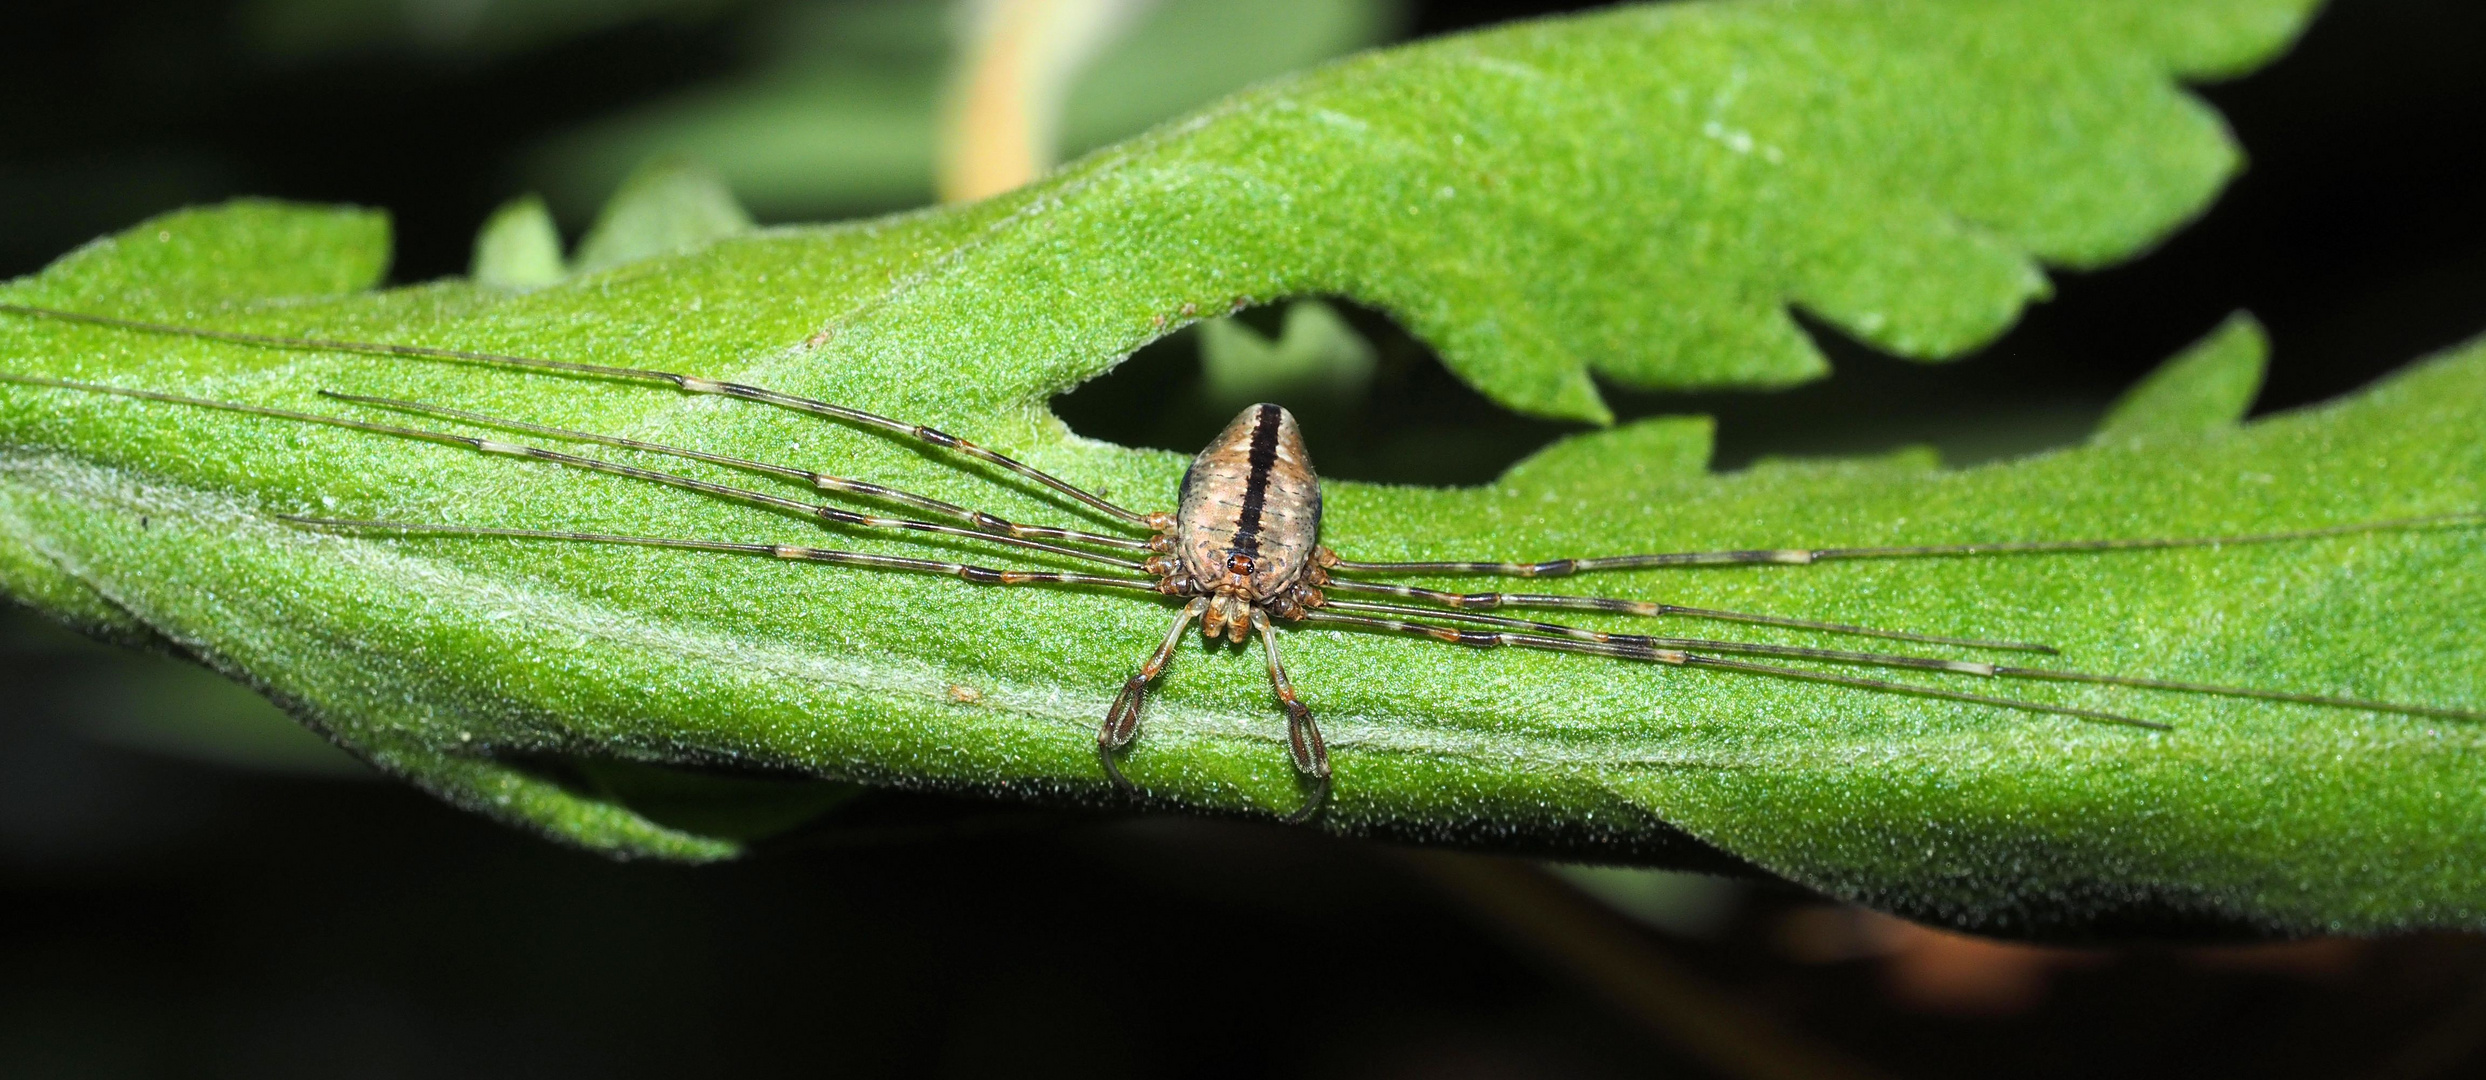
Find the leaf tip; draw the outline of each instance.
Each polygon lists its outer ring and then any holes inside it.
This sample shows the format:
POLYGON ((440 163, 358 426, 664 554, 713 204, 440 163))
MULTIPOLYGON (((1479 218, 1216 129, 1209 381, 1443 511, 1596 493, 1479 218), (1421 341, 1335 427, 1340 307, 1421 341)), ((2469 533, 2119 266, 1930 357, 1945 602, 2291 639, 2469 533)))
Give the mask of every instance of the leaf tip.
POLYGON ((2237 311, 2210 333, 2163 363, 2113 403, 2100 425, 2092 441, 2118 441, 2156 436, 2205 434, 2230 428, 2241 422, 2259 393, 2266 370, 2269 346, 2266 330, 2249 312, 2237 311))
POLYGON ((478 285, 513 290, 536 288, 558 282, 566 273, 559 231, 545 202, 539 195, 529 194, 504 203, 492 213, 476 235, 469 274, 478 285))

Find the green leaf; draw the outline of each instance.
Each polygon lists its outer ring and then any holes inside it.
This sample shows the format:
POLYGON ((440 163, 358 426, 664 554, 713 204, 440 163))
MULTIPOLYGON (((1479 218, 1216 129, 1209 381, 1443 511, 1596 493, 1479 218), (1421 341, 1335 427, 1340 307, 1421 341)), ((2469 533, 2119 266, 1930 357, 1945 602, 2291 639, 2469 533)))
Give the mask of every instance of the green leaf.
POLYGON ((559 232, 543 199, 530 195, 506 203, 492 214, 477 235, 470 273, 476 285, 512 289, 534 288, 558 282, 566 273, 559 232))
POLYGON ((366 290, 379 283, 388 265, 390 238, 384 215, 356 208, 308 208, 264 200, 241 200, 213 209, 176 211, 115 237, 101 238, 59 259, 42 274, 47 296, 65 301, 126 301, 134 295, 165 304, 274 296, 319 297, 366 290))
POLYGON ((47 613, 64 624, 101 639, 135 645, 151 644, 153 635, 145 623, 119 608, 92 588, 64 571, 29 542, 20 522, 10 521, 0 526, 0 595, 47 613))
MULTIPOLYGON (((1589 373, 1650 386, 1785 382, 1822 366, 1784 312, 1794 302, 1880 346, 1935 355, 1983 341, 2043 286, 2038 260, 2093 265, 2147 245, 2200 208, 2236 164, 2222 126, 2170 80, 2237 71, 2285 44, 2304 8, 2280 3, 1783 3, 1632 8, 1384 51, 1251 92, 1001 200, 844 226, 740 233, 521 294, 453 282, 336 296, 379 266, 355 214, 246 205, 158 220, 72 256, 0 298, 219 327, 479 349, 733 377, 938 425, 1144 508, 1169 506, 1185 459, 1072 437, 1043 403, 1184 321, 1279 297, 1337 293, 1391 311, 1497 401, 1548 415, 1601 416, 1589 373)), ((1172 614, 1150 600, 610 546, 316 534, 274 520, 295 513, 815 544, 1033 567, 982 546, 840 531, 623 479, 259 417, 10 385, 0 393, 0 566, 13 593, 75 617, 81 595, 263 690, 360 755, 466 806, 615 853, 720 858, 771 822, 718 823, 597 763, 688 765, 1104 806, 1128 805, 1096 768, 1094 724, 1172 614)), ((2099 929, 2174 918, 2279 929, 2485 925, 2471 787, 2486 736, 2479 725, 2103 687, 1932 682, 2137 713, 2177 725, 2164 734, 1762 678, 1301 629, 1281 634, 1294 680, 1330 732, 1340 786, 1321 827, 1348 834, 1650 859, 1687 834, 1793 880, 1894 909, 1997 929, 2099 929)), ((2441 356, 2350 401, 2207 434, 2169 432, 1952 472, 1921 459, 1776 463, 1713 476, 1700 421, 1651 421, 1565 440, 1481 490, 1328 484, 1325 540, 1354 558, 1589 555, 1646 550, 2221 534, 2477 509, 2485 500, 2486 347, 2441 356)), ((2230 548, 1635 573, 1542 586, 2061 645, 2067 667, 2470 706, 2486 701, 2479 529, 2437 529, 2230 548)), ((322 387, 390 395, 838 471, 1027 520, 1104 526, 1029 487, 892 440, 773 409, 627 384, 395 358, 300 352, 0 318, 0 368, 337 413, 322 387)), ((1302 800, 1258 658, 1185 643, 1125 767, 1161 807, 1283 814, 1302 800)), ((722 482, 762 483, 706 466, 650 461, 722 482)), ((1752 629, 1755 640, 1836 644, 1818 635, 1752 629)))
POLYGON ((2248 313, 2236 312, 2216 330, 2158 368, 2118 399, 2102 420, 2096 437, 2102 440, 2143 438, 2151 436, 2204 434, 2229 429, 2244 418, 2260 389, 2267 364, 2268 339, 2261 325, 2248 313))
POLYGON ((575 272, 589 273, 652 257, 694 250, 716 240, 750 230, 754 224, 716 172, 684 158, 655 159, 627 179, 580 243, 575 272))

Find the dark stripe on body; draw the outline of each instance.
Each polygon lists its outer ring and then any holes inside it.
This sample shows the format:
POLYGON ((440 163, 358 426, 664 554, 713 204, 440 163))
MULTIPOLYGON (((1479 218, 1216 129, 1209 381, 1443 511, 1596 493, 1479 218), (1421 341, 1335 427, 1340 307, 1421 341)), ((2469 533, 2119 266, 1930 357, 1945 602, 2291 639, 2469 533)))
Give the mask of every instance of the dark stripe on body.
POLYGON ((1247 482, 1236 527, 1232 550, 1247 555, 1258 556, 1258 535, 1267 488, 1276 459, 1277 440, 1282 410, 1275 404, 1262 404, 1257 412, 1247 461, 1248 467, 1247 482))

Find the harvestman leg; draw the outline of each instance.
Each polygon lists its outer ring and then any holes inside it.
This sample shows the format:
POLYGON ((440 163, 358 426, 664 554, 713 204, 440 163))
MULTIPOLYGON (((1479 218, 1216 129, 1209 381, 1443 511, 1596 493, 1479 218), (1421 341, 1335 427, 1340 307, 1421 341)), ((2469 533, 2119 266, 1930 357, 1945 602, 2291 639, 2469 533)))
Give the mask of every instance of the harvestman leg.
MULTIPOLYGON (((1987 640, 1882 629, 1858 625, 1604 597, 1494 592, 1464 593, 1335 577, 1339 573, 1392 574, 1484 574, 1533 578, 1654 567, 1759 565, 1805 565, 1834 560, 2140 550, 2280 542, 2381 531, 2486 523, 2486 512, 2465 512, 2259 534, 2184 538, 2155 538, 1909 546, 1656 553, 1582 559, 1561 559, 1527 563, 1463 561, 1367 562, 1339 559, 1329 566, 1334 576, 1323 586, 1326 591, 1395 596, 1460 609, 1530 607, 1613 612, 1645 617, 1672 616, 1794 628, 1921 643, 2054 654, 2059 651, 2041 643, 1987 640)), ((2171 689, 2194 685, 2145 681, 2133 683, 2171 689)))
POLYGON ((305 528, 343 532, 390 532, 415 535, 557 541, 766 556, 788 561, 800 561, 852 567, 929 573, 957 577, 974 584, 1012 586, 1038 584, 1093 586, 1157 593, 1159 582, 1153 578, 1124 577, 1066 572, 998 569, 972 564, 824 548, 757 542, 712 541, 640 535, 312 517, 277 514, 277 520, 305 528))
MULTIPOLYGON (((911 531, 953 536, 1024 548, 1134 570, 1144 570, 1142 563, 1032 539, 922 521, 857 513, 825 504, 814 504, 660 471, 506 442, 262 406, 54 378, 0 373, 0 381, 182 405, 321 425, 453 446, 488 454, 529 459, 655 483, 856 528, 911 531)), ((1145 543, 1132 542, 1139 550, 1146 550, 1145 543)))
POLYGON ((2171 730, 2171 725, 2095 710, 1955 691, 1948 689, 1799 668, 1735 660, 1678 649, 1643 648, 1513 632, 1465 631, 1423 623, 1312 611, 1302 617, 1307 622, 1380 631, 1481 648, 1518 647, 1749 673, 1979 704, 2157 730, 2171 730))
POLYGON ((2281 542, 2374 532, 2486 523, 2486 511, 2469 511, 2276 532, 2209 537, 2148 538, 1800 549, 1764 549, 1660 553, 1524 562, 1457 561, 1369 562, 1339 559, 1331 569, 1352 573, 1391 574, 1481 574, 1534 578, 1628 569, 1683 566, 1806 565, 1833 560, 2146 550, 2281 542))
MULTIPOLYGON (((702 493, 818 516, 840 524, 913 529, 1009 544, 1139 570, 1138 563, 1014 536, 853 513, 656 471, 496 441, 296 411, 67 380, 0 373, 0 381, 103 394, 325 425, 538 460, 664 484, 702 493)), ((938 573, 985 585, 1060 584, 1105 586, 1160 593, 1157 580, 1052 572, 1003 571, 976 565, 791 545, 706 541, 614 534, 283 516, 282 521, 317 528, 599 543, 747 554, 847 566, 938 573)), ((388 399, 322 392, 341 400, 426 412, 741 467, 858 494, 895 497, 912 505, 951 510, 980 526, 1000 519, 894 489, 725 456, 388 399)), ((1136 790, 1116 766, 1110 753, 1135 737, 1147 683, 1166 665, 1189 622, 1207 610, 1206 597, 1188 605, 1163 645, 1117 699, 1100 734, 1100 756, 1108 772, 1127 789, 1136 790)), ((1047 534, 1147 551, 1146 543, 1061 530, 1047 534)), ((1304 752, 1299 734, 1295 739, 1299 762, 1304 752)), ((1319 759, 1326 783, 1325 751, 1319 759)))
POLYGON ((1203 596, 1193 599, 1179 612, 1162 643, 1125 684, 1110 707, 1098 733, 1098 757, 1103 767, 1113 780, 1128 793, 1138 795, 1139 789, 1119 769, 1115 753, 1135 740, 1150 683, 1169 663, 1190 625, 1208 610, 1211 598, 1203 596))
POLYGON ((1309 820, 1327 803, 1332 776, 1325 744, 1310 710, 1300 702, 1280 660, 1276 635, 1266 612, 1256 606, 1251 613, 1252 625, 1263 643, 1272 687, 1287 713, 1289 725, 1288 738, 1291 757, 1299 774, 1313 782, 1314 790, 1304 806, 1283 820, 1288 824, 1300 824, 1309 820))
MULTIPOLYGON (((1290 825, 1307 821, 1325 805, 1332 777, 1325 744, 1309 709, 1301 703, 1282 665, 1274 632, 1265 612, 1254 608, 1251 622, 1263 642, 1271 683, 1289 718, 1288 745, 1297 772, 1316 785, 1305 806, 1284 819, 1290 825)), ((1119 769, 1115 753, 1135 740, 1149 685, 1167 666, 1193 622, 1208 610, 1210 597, 1196 597, 1179 612, 1162 643, 1126 683, 1110 708, 1098 736, 1098 757, 1107 773, 1129 793, 1136 795, 1139 790, 1119 769)))
POLYGON ((1120 520, 1154 530, 1162 525, 1161 517, 1127 509, 1043 471, 940 430, 836 404, 744 384, 649 369, 592 364, 424 346, 317 339, 189 327, 1 302, 0 313, 88 324, 151 333, 291 350, 328 351, 456 361, 646 382, 667 383, 687 393, 729 396, 838 420, 894 434, 979 460, 1023 476, 1120 520))
POLYGON ((1673 616, 1811 630, 1921 643, 2052 654, 2058 651, 2044 644, 1944 636, 1770 615, 1613 598, 1551 594, 1459 593, 1408 586, 1364 582, 1333 578, 1321 587, 1326 591, 1395 596, 1440 604, 1457 609, 1495 609, 1505 607, 1532 607, 1598 611, 1649 617, 1673 616))
POLYGON ((483 413, 403 400, 321 389, 321 396, 344 402, 550 436, 695 460, 809 485, 820 490, 891 502, 966 522, 983 531, 1034 539, 1055 539, 1135 551, 1153 551, 1150 542, 1065 528, 1019 524, 986 512, 875 483, 733 456, 501 417, 483 413))
MULTIPOLYGON (((1637 653, 1671 649, 1770 656, 1944 672, 1989 677, 2075 682, 2196 693, 2459 720, 2486 721, 2486 711, 2399 703, 2336 696, 2015 666, 1940 658, 1710 639, 1615 634, 1544 622, 1391 605, 1330 600, 1326 609, 1353 614, 1452 621, 1512 629, 1527 635, 1556 637, 1608 646, 1637 653)), ((1458 632, 1445 627, 1435 628, 1458 637, 1458 632)), ((1460 643, 1478 644, 1459 636, 1460 643)))
MULTIPOLYGON (((422 524, 283 516, 281 520, 311 528, 342 531, 378 531, 476 538, 504 538, 605 544, 766 556, 783 560, 955 576, 971 583, 1002 586, 1047 585, 1096 586, 1158 594, 1157 580, 1071 573, 1004 570, 968 564, 792 545, 695 540, 616 534, 422 524)), ((1128 743, 1138 730, 1138 695, 1144 695, 1144 683, 1165 665, 1188 623, 1207 608, 1206 597, 1187 605, 1164 645, 1118 698, 1099 737, 1100 755, 1108 772, 1127 790, 1136 790, 1114 765, 1110 749, 1128 743), (1130 704, 1117 742, 1107 743, 1128 700, 1130 704)))

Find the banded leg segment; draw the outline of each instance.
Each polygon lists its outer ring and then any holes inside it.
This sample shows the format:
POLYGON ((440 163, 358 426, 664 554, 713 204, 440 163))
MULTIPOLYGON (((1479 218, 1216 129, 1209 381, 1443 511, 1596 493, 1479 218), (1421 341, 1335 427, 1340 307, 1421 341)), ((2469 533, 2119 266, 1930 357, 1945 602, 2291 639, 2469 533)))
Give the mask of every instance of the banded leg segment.
POLYGON ((1995 674, 1999 676, 2106 685, 2238 697, 2280 702, 2486 723, 2486 710, 2457 708, 2178 681, 2033 668, 1997 666, 1995 674))
POLYGON ((1135 740, 1150 683, 1167 666, 1192 622, 1201 617, 1209 609, 1209 597, 1193 598, 1178 614, 1162 643, 1125 684, 1110 707, 1098 733, 1098 756, 1103 768, 1116 783, 1128 793, 1138 795, 1140 790, 1119 769, 1115 753, 1135 740))
POLYGON ((545 425, 483 413, 391 398, 321 390, 320 395, 339 401, 532 433, 557 438, 680 457, 806 484, 820 490, 886 501, 966 522, 982 531, 1030 539, 1052 539, 1140 552, 1154 551, 1148 541, 1048 526, 1028 525, 931 497, 860 480, 738 457, 628 438, 545 425))
POLYGON ((1290 753, 1297 772, 1315 785, 1305 805, 1283 819, 1288 824, 1300 824, 1311 819, 1326 805, 1331 787, 1331 770, 1324 740, 1309 709, 1301 703, 1283 667, 1274 630, 1265 611, 1255 606, 1251 613, 1252 625, 1263 643, 1269 675, 1273 688, 1288 716, 1288 737, 1290 753))
POLYGON ((1322 610, 1387 618, 1437 620, 1497 627, 1529 634, 1610 645, 1627 649, 1689 649, 1918 669, 1989 677, 2033 669, 2008 668, 1985 662, 1717 639, 1612 633, 1546 622, 1457 611, 1441 611, 1398 605, 1329 599, 1322 606, 1322 610))
POLYGON ((520 458, 645 481, 856 528, 915 531, 998 543, 1133 570, 1144 570, 1142 563, 1048 542, 936 523, 858 513, 823 504, 814 504, 676 474, 508 442, 285 409, 47 377, 0 373, 0 381, 195 407, 333 427, 462 448, 486 454, 520 458))
POLYGON ((423 346, 347 341, 207 329, 1 302, 0 313, 279 349, 339 352, 454 361, 666 384, 688 393, 722 395, 830 418, 886 432, 992 464, 1036 482, 1123 521, 1154 528, 1151 516, 1124 508, 1050 474, 945 432, 850 407, 744 384, 655 370, 423 346))
POLYGON ((1395 605, 1330 600, 1324 606, 1328 610, 1393 618, 1433 619, 1499 627, 1530 634, 1612 645, 1627 649, 1673 649, 1753 655, 1933 671, 1989 677, 2084 683, 2202 694, 2469 721, 2486 721, 2486 711, 2215 684, 2197 683, 1996 664, 1987 662, 1712 639, 1616 634, 1557 624, 1452 611, 1446 612, 1395 605))
POLYGON ((1652 648, 1503 631, 1467 631, 1416 622, 1313 611, 1303 617, 1308 622, 1394 633, 1480 648, 1519 647, 1732 671, 1978 704, 2156 730, 2172 730, 2170 725, 2102 711, 1955 691, 1944 688, 1730 659, 1678 649, 1652 648))
POLYGON ((1962 638, 1734 611, 1611 598, 1551 594, 1459 593, 1415 587, 1353 581, 1333 578, 1321 587, 1326 591, 1396 596, 1441 604, 1452 608, 1491 610, 1504 607, 1532 607, 1609 612, 1647 617, 1671 616, 1781 627, 1932 644, 2053 654, 2058 650, 2039 643, 1962 638))
POLYGON ((756 542, 713 541, 623 534, 490 527, 278 515, 277 520, 309 529, 345 532, 381 532, 465 538, 499 538, 618 545, 761 556, 850 567, 917 572, 953 576, 974 584, 1014 586, 1039 584, 1093 586, 1157 593, 1157 579, 1058 572, 997 569, 971 564, 834 549, 756 542))
POLYGON ((2204 537, 2145 538, 1798 549, 1762 549, 1660 553, 1524 562, 1458 561, 1364 562, 1340 559, 1331 567, 1338 571, 1384 574, 1483 574, 1532 578, 1617 570, 1676 566, 1803 565, 1836 560, 1909 558, 2153 550, 2298 541, 2375 532, 2486 525, 2486 511, 2467 511, 2277 532, 2204 537))

